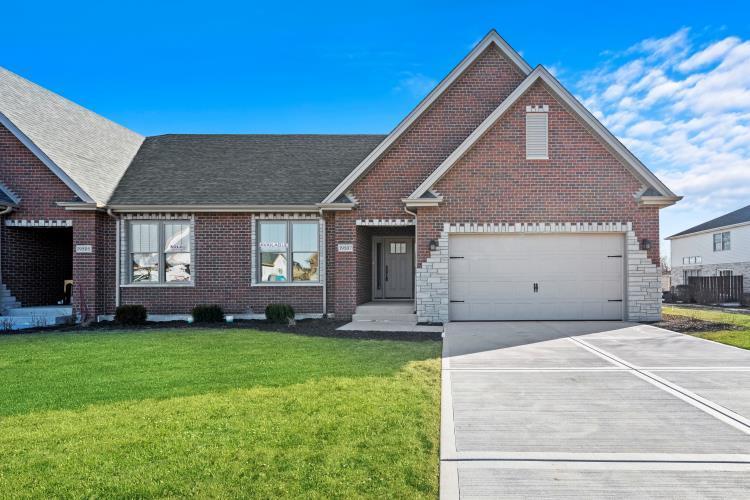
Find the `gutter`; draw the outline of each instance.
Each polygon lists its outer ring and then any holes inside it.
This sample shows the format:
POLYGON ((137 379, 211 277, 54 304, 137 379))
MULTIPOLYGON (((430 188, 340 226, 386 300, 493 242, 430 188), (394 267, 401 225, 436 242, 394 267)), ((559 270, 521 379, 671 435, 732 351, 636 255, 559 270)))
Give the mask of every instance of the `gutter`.
POLYGON ((315 205, 239 205, 241 204, 232 205, 126 205, 111 204, 107 207, 110 211, 123 213, 134 212, 243 212, 319 212, 320 208, 315 205))
POLYGON ((641 206, 652 206, 667 207, 672 205, 684 198, 681 196, 641 196, 638 200, 638 204, 641 206))
MULTIPOLYGON (((9 205, 6 208, 1 211, 0 212, 0 224, 3 216, 8 214, 16 207, 9 205)), ((0 267, 0 284, 2 283, 2 279, 1 266, 0 267)), ((2 255, 1 251, 1 247, 0 250, 0 260, 2 255)), ((1 246, 1 241, 2 239, 0 234, 0 236, 0 244, 1 246)), ((0 231, 2 231, 3 230, 1 226, 0 227, 0 231)))
POLYGON ((69 211, 94 211, 103 209, 103 207, 96 204, 97 203, 79 202, 55 202, 56 205, 69 211))

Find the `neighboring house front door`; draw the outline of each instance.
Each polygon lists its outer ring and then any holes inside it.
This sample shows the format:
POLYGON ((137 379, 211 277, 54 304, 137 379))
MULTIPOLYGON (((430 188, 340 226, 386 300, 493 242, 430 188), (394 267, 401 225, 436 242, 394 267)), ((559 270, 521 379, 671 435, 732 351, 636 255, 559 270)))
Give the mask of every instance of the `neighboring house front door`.
POLYGON ((383 239, 383 263, 380 267, 381 281, 383 284, 383 298, 388 299, 405 299, 412 298, 413 294, 413 238, 389 238, 387 237, 383 239))

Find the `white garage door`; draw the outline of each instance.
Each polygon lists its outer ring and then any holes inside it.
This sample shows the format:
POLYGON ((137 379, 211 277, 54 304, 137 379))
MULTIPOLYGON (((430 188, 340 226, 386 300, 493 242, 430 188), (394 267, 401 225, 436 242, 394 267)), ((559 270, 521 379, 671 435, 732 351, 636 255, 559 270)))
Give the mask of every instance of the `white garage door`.
POLYGON ((450 262, 449 274, 450 288, 450 321, 479 320, 620 320, 623 316, 623 252, 624 238, 621 234, 473 235, 451 235, 449 240, 450 262))

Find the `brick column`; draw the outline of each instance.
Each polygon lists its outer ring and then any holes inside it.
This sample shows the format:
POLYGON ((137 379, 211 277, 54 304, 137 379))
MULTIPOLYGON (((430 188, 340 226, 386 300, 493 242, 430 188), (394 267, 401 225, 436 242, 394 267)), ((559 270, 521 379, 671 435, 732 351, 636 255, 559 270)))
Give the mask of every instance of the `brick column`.
POLYGON ((106 214, 101 212, 80 212, 73 220, 73 275, 74 285, 72 303, 74 311, 82 322, 96 321, 98 315, 112 313, 114 308, 115 278, 115 221, 106 214), (91 253, 75 252, 76 248, 82 245, 91 245, 91 253))
POLYGON ((334 256, 334 288, 335 304, 329 304, 329 310, 334 311, 336 319, 350 319, 355 311, 357 304, 357 227, 355 223, 355 217, 353 212, 339 212, 335 218, 335 237, 331 245, 334 256), (354 252, 339 252, 337 246, 342 243, 352 243, 354 252))

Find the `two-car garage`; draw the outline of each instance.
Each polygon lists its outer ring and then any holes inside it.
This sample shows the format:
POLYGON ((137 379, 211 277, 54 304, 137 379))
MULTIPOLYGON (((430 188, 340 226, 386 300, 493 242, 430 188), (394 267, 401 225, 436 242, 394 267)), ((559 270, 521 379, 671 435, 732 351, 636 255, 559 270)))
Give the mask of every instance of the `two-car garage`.
POLYGON ((449 317, 451 321, 533 320, 623 320, 624 237, 622 233, 574 234, 496 234, 451 234, 449 240, 449 317))

